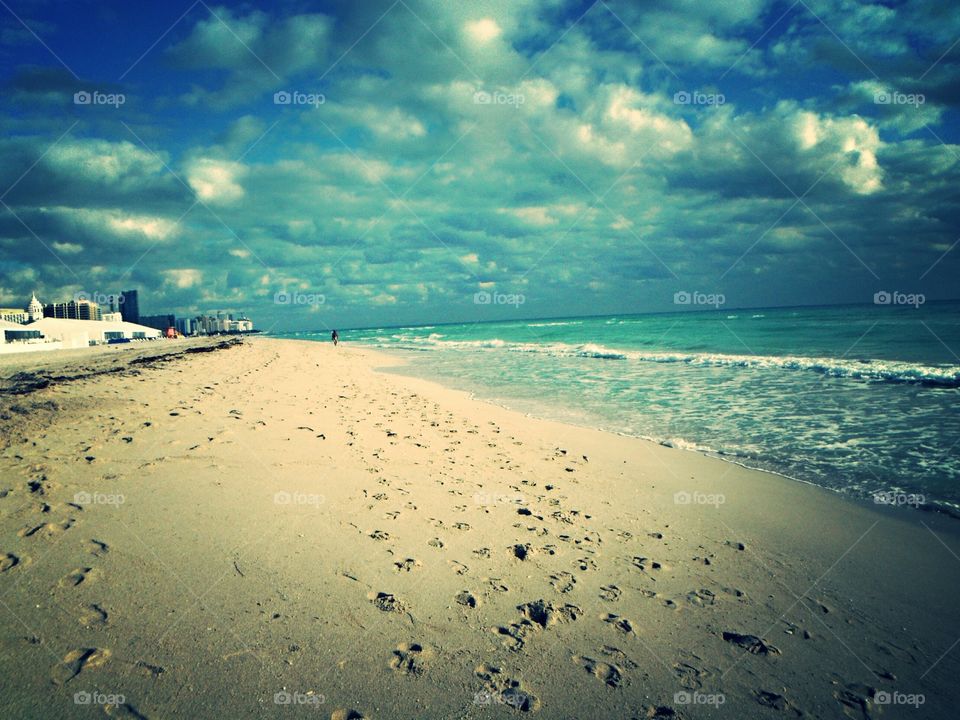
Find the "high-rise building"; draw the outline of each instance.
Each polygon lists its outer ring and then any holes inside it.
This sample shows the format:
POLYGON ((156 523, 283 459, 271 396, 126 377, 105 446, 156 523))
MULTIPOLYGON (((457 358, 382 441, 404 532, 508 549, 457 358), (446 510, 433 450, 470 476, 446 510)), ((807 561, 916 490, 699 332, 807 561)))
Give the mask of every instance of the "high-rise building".
POLYGON ((186 336, 192 335, 194 331, 194 321, 190 318, 176 318, 175 328, 183 335, 186 336))
POLYGON ((140 319, 137 290, 123 290, 120 295, 120 309, 124 322, 140 323, 140 319))
POLYGON ((72 300, 71 301, 62 303, 49 303, 43 306, 43 316, 48 317, 64 319, 87 320, 102 320, 102 312, 98 304, 83 300, 80 301, 72 300))
POLYGON ((160 315, 141 316, 139 319, 139 324, 159 330, 164 333, 168 328, 175 327, 176 319, 173 314, 158 314, 160 315))

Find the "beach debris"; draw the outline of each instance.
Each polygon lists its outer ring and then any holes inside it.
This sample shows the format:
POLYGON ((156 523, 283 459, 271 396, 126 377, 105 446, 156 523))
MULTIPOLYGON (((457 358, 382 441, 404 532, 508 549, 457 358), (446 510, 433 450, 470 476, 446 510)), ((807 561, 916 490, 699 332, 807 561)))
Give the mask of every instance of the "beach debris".
POLYGON ((743 648, 756 655, 769 655, 773 654, 777 655, 781 654, 780 650, 774 646, 767 643, 759 637, 751 635, 725 631, 721 634, 724 640, 743 648))

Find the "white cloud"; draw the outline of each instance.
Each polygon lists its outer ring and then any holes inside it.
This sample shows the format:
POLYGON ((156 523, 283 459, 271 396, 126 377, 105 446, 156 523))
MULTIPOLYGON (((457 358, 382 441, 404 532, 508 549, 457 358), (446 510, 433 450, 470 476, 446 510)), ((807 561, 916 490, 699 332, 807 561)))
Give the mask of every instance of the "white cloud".
POLYGON ((208 158, 199 158, 190 163, 187 172, 187 181, 196 194, 198 199, 205 203, 220 204, 227 204, 236 202, 244 196, 244 190, 239 181, 246 173, 246 167, 239 163, 208 158))
POLYGON ((478 20, 466 22, 464 26, 464 29, 469 39, 477 44, 484 45, 500 36, 502 32, 502 28, 498 25, 496 21, 490 18, 483 18, 478 20))
POLYGON ((181 269, 171 269, 160 271, 167 282, 179 289, 185 289, 195 287, 199 285, 203 282, 203 271, 193 268, 183 268, 181 269))

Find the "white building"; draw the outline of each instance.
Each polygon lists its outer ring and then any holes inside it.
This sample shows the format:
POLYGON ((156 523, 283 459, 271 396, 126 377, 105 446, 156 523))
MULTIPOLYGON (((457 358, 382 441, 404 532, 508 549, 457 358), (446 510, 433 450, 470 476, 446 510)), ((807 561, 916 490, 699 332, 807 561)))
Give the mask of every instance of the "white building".
POLYGON ((0 320, 8 323, 23 324, 27 323, 29 320, 28 312, 26 310, 22 310, 15 308, 0 308, 0 320))
POLYGON ((54 350, 62 348, 62 342, 45 337, 39 329, 30 327, 19 323, 0 320, 0 354, 18 352, 54 350))
POLYGON ((32 298, 26 309, 28 316, 28 321, 33 322, 43 318, 43 304, 36 298, 35 293, 32 293, 32 298))
POLYGON ((123 321, 117 322, 65 319, 46 317, 23 327, 41 331, 45 337, 59 340, 65 348, 73 348, 86 347, 92 344, 100 344, 115 340, 155 339, 161 337, 161 332, 153 328, 123 321))

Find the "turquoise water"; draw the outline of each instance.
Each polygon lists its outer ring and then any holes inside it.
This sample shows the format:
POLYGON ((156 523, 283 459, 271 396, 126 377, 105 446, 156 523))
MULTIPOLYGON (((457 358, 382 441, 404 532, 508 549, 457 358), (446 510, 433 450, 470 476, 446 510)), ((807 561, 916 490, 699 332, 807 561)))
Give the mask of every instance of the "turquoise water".
MULTIPOLYGON (((695 312, 386 328, 341 331, 342 340, 400 354, 410 362, 400 372, 436 379, 502 405, 536 415, 657 440, 666 444, 709 453, 840 491, 881 501, 946 509, 960 506, 960 429, 960 303, 929 303, 920 307, 860 306, 695 312)), ((291 333, 295 337, 327 341, 327 333, 291 333)))

